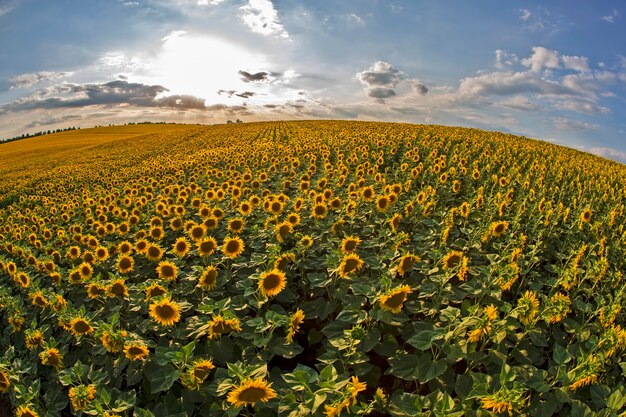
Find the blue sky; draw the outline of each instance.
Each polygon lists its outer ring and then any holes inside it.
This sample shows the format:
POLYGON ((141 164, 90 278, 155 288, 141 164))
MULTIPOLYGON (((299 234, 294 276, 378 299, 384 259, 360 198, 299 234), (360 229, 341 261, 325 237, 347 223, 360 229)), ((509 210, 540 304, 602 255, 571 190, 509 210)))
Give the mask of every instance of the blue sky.
POLYGON ((222 123, 228 119, 257 120, 330 118, 335 119, 376 120, 469 126, 518 134, 547 140, 626 162, 626 43, 626 8, 618 1, 438 1, 322 0, 318 1, 272 0, 0 0, 0 138, 55 128, 149 120, 212 123, 222 123))

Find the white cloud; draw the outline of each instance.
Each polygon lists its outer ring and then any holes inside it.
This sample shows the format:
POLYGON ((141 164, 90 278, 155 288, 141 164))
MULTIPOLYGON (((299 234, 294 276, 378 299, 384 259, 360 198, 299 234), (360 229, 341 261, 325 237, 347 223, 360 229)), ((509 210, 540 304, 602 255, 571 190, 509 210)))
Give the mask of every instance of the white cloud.
POLYGON ((561 58, 565 69, 571 69, 579 72, 588 73, 590 70, 588 63, 588 57, 572 56, 563 55, 561 58))
POLYGON ((604 16, 601 17, 601 20, 605 21, 612 24, 615 23, 616 19, 620 17, 621 15, 618 10, 614 9, 613 9, 611 13, 611 14, 604 16))
POLYGON ((507 52, 507 51, 500 49, 495 50, 496 60, 495 66, 497 69, 502 70, 515 64, 519 61, 516 55, 507 52))
POLYGON ((59 72, 41 71, 41 72, 22 74, 12 78, 8 81, 11 83, 11 89, 16 88, 25 88, 30 87, 40 82, 48 81, 52 81, 68 77, 74 74, 71 72, 59 72))
POLYGON ((240 7, 240 16, 242 20, 253 32, 268 36, 272 36, 280 38, 289 38, 289 34, 284 28, 278 16, 278 13, 273 4, 270 0, 248 0, 248 4, 244 6, 240 7))
POLYGON ((475 97, 489 95, 513 95, 525 93, 544 94, 555 94, 576 95, 576 91, 553 81, 544 79, 532 72, 493 72, 473 77, 469 77, 462 79, 458 90, 458 95, 466 97, 475 97))
POLYGON ((352 13, 348 15, 348 21, 355 24, 360 25, 365 25, 366 23, 364 19, 360 16, 354 13, 352 13))
POLYGON ((525 96, 518 95, 498 102, 495 104, 517 110, 528 111, 535 111, 539 109, 539 106, 535 103, 532 102, 525 96))
POLYGON ((597 130, 601 127, 598 124, 590 123, 563 117, 555 117, 551 119, 553 123, 556 128, 562 130, 574 131, 585 130, 597 130))
POLYGON ((533 71, 537 72, 543 69, 556 69, 560 68, 560 64, 559 53, 556 51, 547 49, 547 48, 539 46, 540 47, 532 47, 533 54, 529 57, 522 60, 521 63, 525 66, 529 67, 533 71))
POLYGON ((525 22, 532 16, 532 13, 527 9, 521 9, 519 10, 520 14, 520 19, 525 22))
POLYGON ((581 147, 581 150, 609 159, 617 161, 626 164, 626 152, 620 151, 612 148, 604 147, 581 147))

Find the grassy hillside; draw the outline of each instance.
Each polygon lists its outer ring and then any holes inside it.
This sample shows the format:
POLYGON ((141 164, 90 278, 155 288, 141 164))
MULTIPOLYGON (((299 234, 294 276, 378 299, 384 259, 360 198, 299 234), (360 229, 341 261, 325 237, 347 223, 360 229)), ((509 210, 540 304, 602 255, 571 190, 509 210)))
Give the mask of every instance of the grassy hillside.
POLYGON ((18 415, 192 416, 197 415, 324 416, 375 415, 411 416, 574 415, 618 416, 626 412, 624 303, 626 166, 540 141, 472 129, 369 122, 305 121, 206 126, 144 125, 78 130, 0 145, 0 324, 0 395, 9 400, 18 415))

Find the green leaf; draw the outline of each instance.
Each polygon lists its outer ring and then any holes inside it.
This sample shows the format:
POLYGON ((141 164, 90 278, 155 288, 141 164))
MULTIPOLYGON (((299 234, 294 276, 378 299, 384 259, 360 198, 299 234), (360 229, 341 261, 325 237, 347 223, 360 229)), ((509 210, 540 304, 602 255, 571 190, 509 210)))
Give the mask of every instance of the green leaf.
POLYGON ((555 363, 560 365, 568 363, 572 358, 572 357, 567 350, 567 348, 561 345, 557 344, 555 344, 553 350, 553 359, 555 363))
POLYGON ((145 377, 150 382, 150 393, 153 394, 167 390, 172 387, 175 381, 182 375, 180 370, 170 365, 163 366, 159 366, 155 363, 150 362, 146 365, 143 370, 145 377))
POLYGON ((397 377, 407 380, 415 380, 415 373, 420 359, 417 355, 407 354, 399 357, 391 358, 389 359, 390 367, 387 372, 397 377))
POLYGON ((417 333, 408 340, 407 339, 407 343, 419 350, 425 351, 431 348, 432 344, 432 339, 434 335, 434 331, 430 330, 424 330, 417 333))
POLYGON ((420 382, 425 383, 441 375, 445 372, 446 368, 446 364, 444 360, 438 361, 433 361, 430 353, 427 353, 420 357, 417 365, 417 369, 415 374, 417 378, 420 382))
POLYGON ((153 413, 146 409, 140 408, 135 408, 133 414, 134 417, 156 417, 153 413))

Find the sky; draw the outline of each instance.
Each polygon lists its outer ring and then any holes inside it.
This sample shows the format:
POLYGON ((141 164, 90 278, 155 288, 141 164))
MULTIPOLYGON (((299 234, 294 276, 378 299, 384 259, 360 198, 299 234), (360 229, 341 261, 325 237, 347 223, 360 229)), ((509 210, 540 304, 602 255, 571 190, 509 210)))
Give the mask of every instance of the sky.
POLYGON ((373 120, 476 127, 532 137, 583 150, 626 163, 626 33, 626 4, 621 1, 563 0, 542 1, 320 0, 0 0, 0 138, 71 126, 85 127, 143 121, 158 121, 213 124, 239 119, 243 121, 303 119, 373 120))

